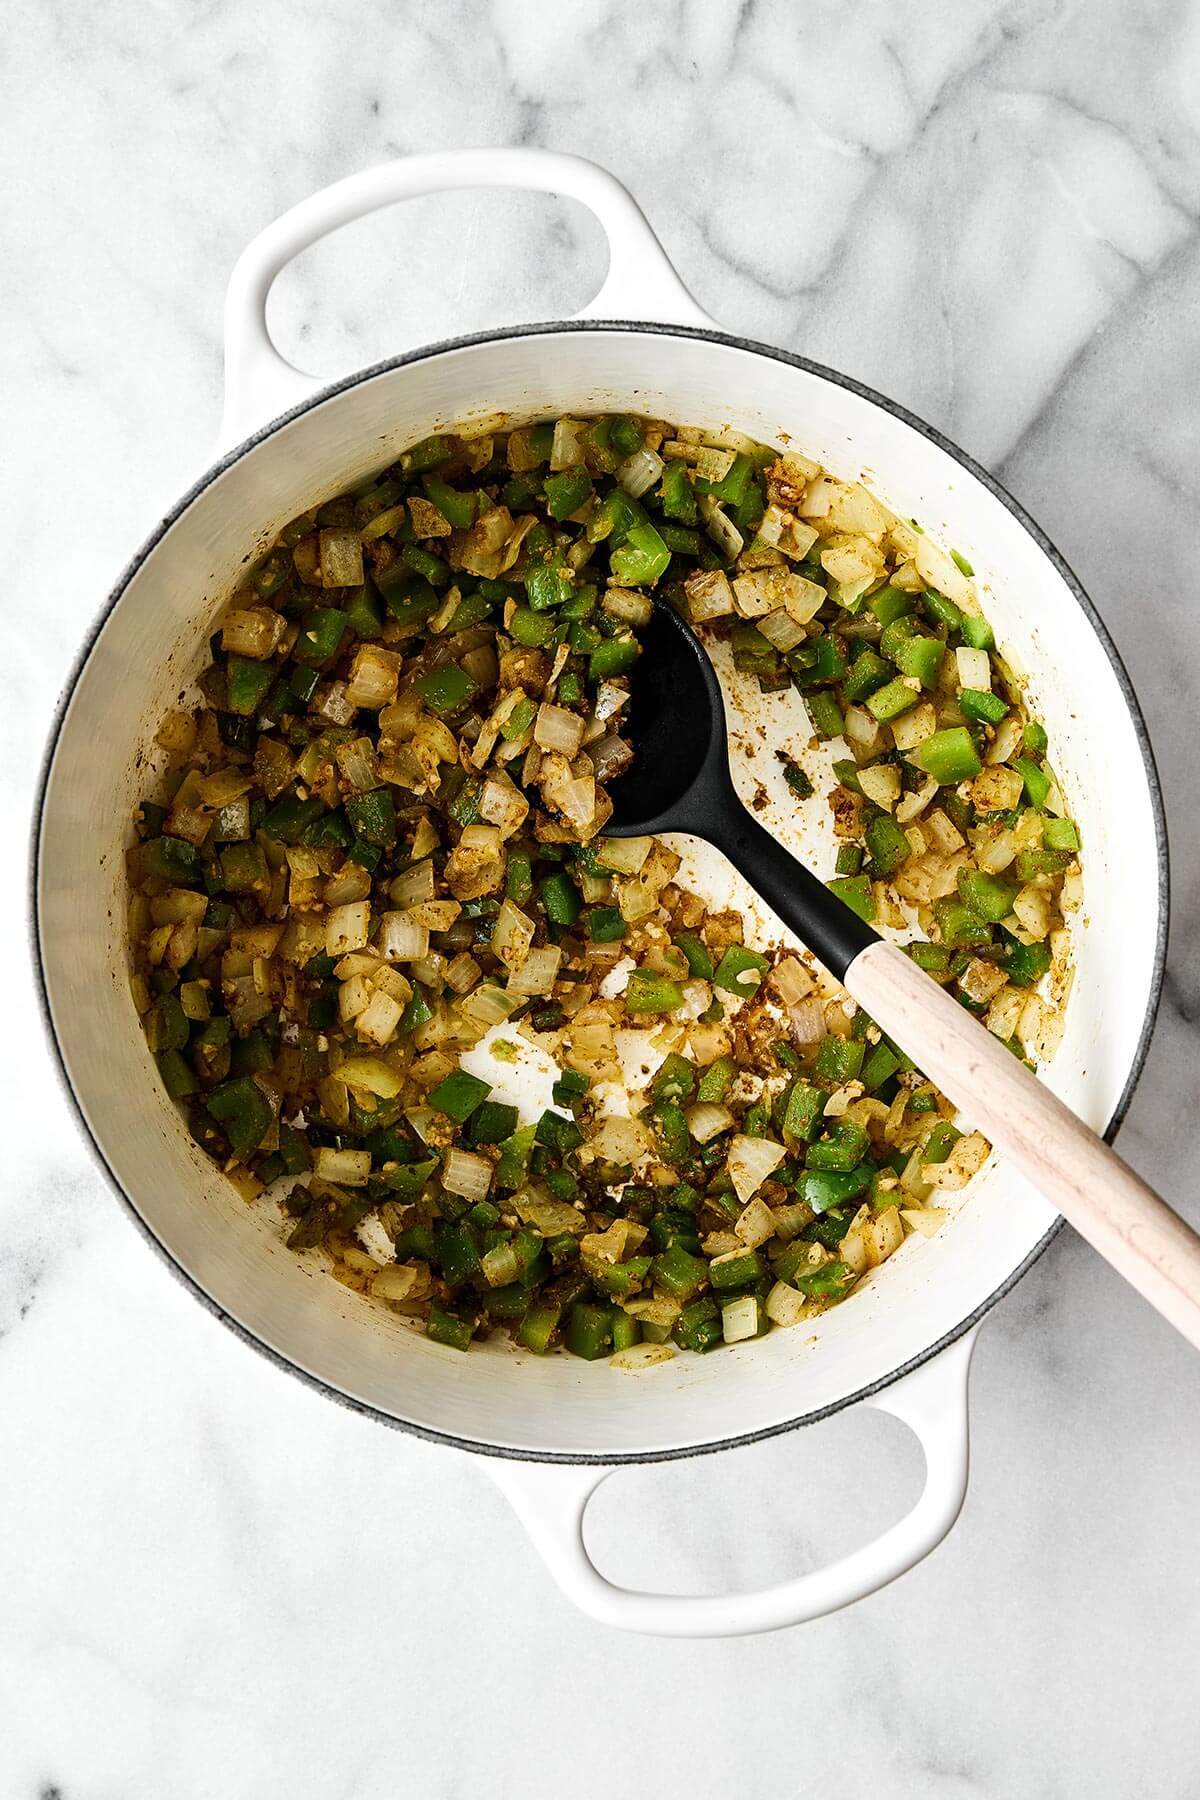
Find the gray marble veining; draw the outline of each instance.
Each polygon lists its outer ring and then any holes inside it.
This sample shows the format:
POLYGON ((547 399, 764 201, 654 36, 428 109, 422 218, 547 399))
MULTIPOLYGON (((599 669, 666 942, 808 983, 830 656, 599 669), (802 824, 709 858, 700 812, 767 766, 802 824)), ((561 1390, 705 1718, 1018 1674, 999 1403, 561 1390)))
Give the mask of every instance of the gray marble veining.
MULTIPOLYGON (((827 361, 901 399, 1002 475, 1064 550, 1105 616, 1138 686, 1162 767, 1174 838, 1175 905, 1168 989, 1149 1067, 1122 1138, 1126 1153, 1194 1217, 1200 1082, 1200 843, 1195 733, 1200 697, 1193 562, 1200 520, 1200 4, 1191 0, 865 0, 863 4, 502 0, 131 7, 19 3, 6 30, 5 255, 0 262, 7 593, 0 824, 13 851, 7 941, 22 946, 17 869, 44 727, 83 630, 130 551, 205 463, 219 414, 221 292, 236 252, 273 214, 326 181, 403 150, 469 143, 539 143, 596 157, 631 185, 698 299, 728 326, 827 361)), ((848 1614, 766 1640, 693 1646, 612 1637, 568 1611, 491 1485, 462 1460, 344 1414, 247 1353, 189 1299, 124 1222, 80 1146, 42 1050, 32 992, 8 983, 0 1298, 0 1793, 4 1800, 416 1796, 672 1793, 985 1800, 1193 1796, 1200 1788, 1200 1736, 1191 1677, 1200 1640, 1194 1497, 1200 1480, 1196 1365, 1184 1346, 1066 1233, 987 1325, 975 1360, 973 1484, 964 1517, 943 1550, 911 1577, 848 1614)), ((303 257, 280 281, 271 314, 282 347, 329 374, 445 332, 570 311, 595 291, 605 262, 598 231, 571 205, 496 194, 423 202, 347 231, 303 257)), ((892 1421, 850 1417, 753 1451, 619 1477, 596 1500, 593 1544, 615 1575, 692 1587, 766 1580, 781 1562, 829 1557, 902 1509, 920 1478, 911 1441, 892 1421)))

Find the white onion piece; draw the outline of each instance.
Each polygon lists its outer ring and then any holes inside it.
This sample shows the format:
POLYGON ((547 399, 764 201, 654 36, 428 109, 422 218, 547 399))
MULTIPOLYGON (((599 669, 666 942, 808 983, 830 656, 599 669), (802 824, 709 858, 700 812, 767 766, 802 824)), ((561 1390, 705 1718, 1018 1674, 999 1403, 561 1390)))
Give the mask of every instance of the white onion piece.
POLYGON ((663 459, 653 451, 643 447, 635 452, 619 465, 616 471, 616 479, 624 491, 636 499, 649 490, 661 477, 664 467, 663 459))
POLYGON ((767 1139, 737 1134, 732 1139, 727 1162, 727 1169, 736 1193, 744 1207, 760 1186, 786 1158, 787 1152, 783 1145, 767 1139))

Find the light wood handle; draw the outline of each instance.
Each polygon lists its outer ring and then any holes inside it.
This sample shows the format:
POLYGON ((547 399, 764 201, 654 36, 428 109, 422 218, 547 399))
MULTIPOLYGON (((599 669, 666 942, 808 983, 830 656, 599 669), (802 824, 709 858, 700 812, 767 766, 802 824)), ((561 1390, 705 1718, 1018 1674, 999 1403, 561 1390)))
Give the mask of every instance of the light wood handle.
POLYGON ((911 1055, 925 1073, 1010 1162, 1020 1169, 1107 1261, 1198 1349, 1200 1345, 1200 1237, 1133 1171, 964 1008, 891 943, 880 942, 861 951, 847 970, 843 985, 890 1037, 911 1055))

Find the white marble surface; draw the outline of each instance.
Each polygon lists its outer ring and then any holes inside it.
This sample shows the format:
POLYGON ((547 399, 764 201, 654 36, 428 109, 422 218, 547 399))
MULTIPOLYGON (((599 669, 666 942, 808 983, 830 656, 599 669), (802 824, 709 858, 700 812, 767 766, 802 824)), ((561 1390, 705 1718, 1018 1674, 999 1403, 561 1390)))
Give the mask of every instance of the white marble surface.
MULTIPOLYGON (((29 795, 48 714, 84 629, 127 555, 205 462, 218 418, 222 284, 240 245, 278 210, 326 181, 406 148, 533 141, 602 159, 633 187, 700 301, 729 326, 825 359, 903 399, 999 472, 1060 542, 1113 628, 1151 719, 1175 831, 1175 934, 1162 1023, 1122 1147, 1193 1216, 1200 1084, 1195 598, 1200 340, 1200 4, 1191 0, 877 0, 846 7, 765 0, 619 5, 616 0, 212 5, 19 2, 6 18, 5 243, 0 269, 6 562, 0 814, 17 884, 29 795)), ((1200 1790, 1197 1362, 1068 1235, 985 1326, 975 1364, 973 1488, 957 1531, 921 1570, 848 1614, 774 1638, 693 1646, 615 1637, 567 1609, 489 1481, 464 1461, 343 1412, 252 1356, 194 1304, 128 1226, 83 1151, 51 1075, 31 991, 9 983, 0 1282, 0 1797, 4 1800, 255 1800, 633 1793, 849 1797, 1190 1796, 1200 1790)), ((604 266, 597 230, 574 208, 496 196, 418 203, 312 252, 281 281, 274 312, 281 343, 330 374, 433 335, 582 305, 604 266)), ((616 1575, 696 1589, 753 1582, 861 1539, 914 1494, 912 1441, 891 1421, 850 1417, 761 1449, 618 1478, 597 1499, 595 1546, 616 1575)))

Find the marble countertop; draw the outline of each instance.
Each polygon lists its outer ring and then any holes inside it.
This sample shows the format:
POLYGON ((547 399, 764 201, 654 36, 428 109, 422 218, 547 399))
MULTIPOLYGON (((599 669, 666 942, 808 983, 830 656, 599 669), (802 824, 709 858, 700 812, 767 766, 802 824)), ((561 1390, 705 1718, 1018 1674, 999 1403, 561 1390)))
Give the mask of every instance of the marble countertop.
MULTIPOLYGON (((6 32, 6 253, 1 270, 8 587, 0 818, 18 866, 43 732, 81 635, 127 556, 207 460, 219 413, 221 291, 237 251, 272 215, 327 181, 401 151, 455 144, 535 142, 596 157, 631 185, 700 302, 731 328, 808 353, 893 394, 998 472, 1060 544, 1110 624, 1148 713, 1174 829, 1175 927, 1161 1022, 1121 1148, 1192 1217, 1200 1098, 1196 720, 1200 705, 1193 566, 1200 516, 1196 383, 1200 368, 1200 3, 1181 0, 868 0, 855 7, 721 0, 633 8, 607 0, 221 7, 17 3, 6 32)), ((961 1523, 933 1559, 883 1594, 823 1623, 757 1640, 688 1644, 614 1636, 566 1606, 492 1483, 459 1455, 374 1428, 250 1355, 174 1283, 106 1194, 52 1078, 31 989, 10 983, 0 1278, 0 1797, 4 1800, 354 1800, 645 1792, 939 1800, 1194 1795, 1200 1788, 1200 1589, 1195 1531, 1200 1445, 1195 1359, 1067 1232, 984 1327, 974 1366, 974 1479, 961 1523)), ((302 258, 279 283, 272 320, 284 350, 327 375, 448 331, 565 312, 586 302, 604 268, 598 231, 578 209, 523 195, 427 200, 351 229, 302 258)), ((596 1554, 616 1576, 689 1590, 751 1584, 849 1546, 911 1501, 920 1472, 911 1439, 892 1420, 854 1414, 753 1450, 619 1476, 596 1499, 596 1554)), ((23 943, 15 893, 6 928, 23 943)))

